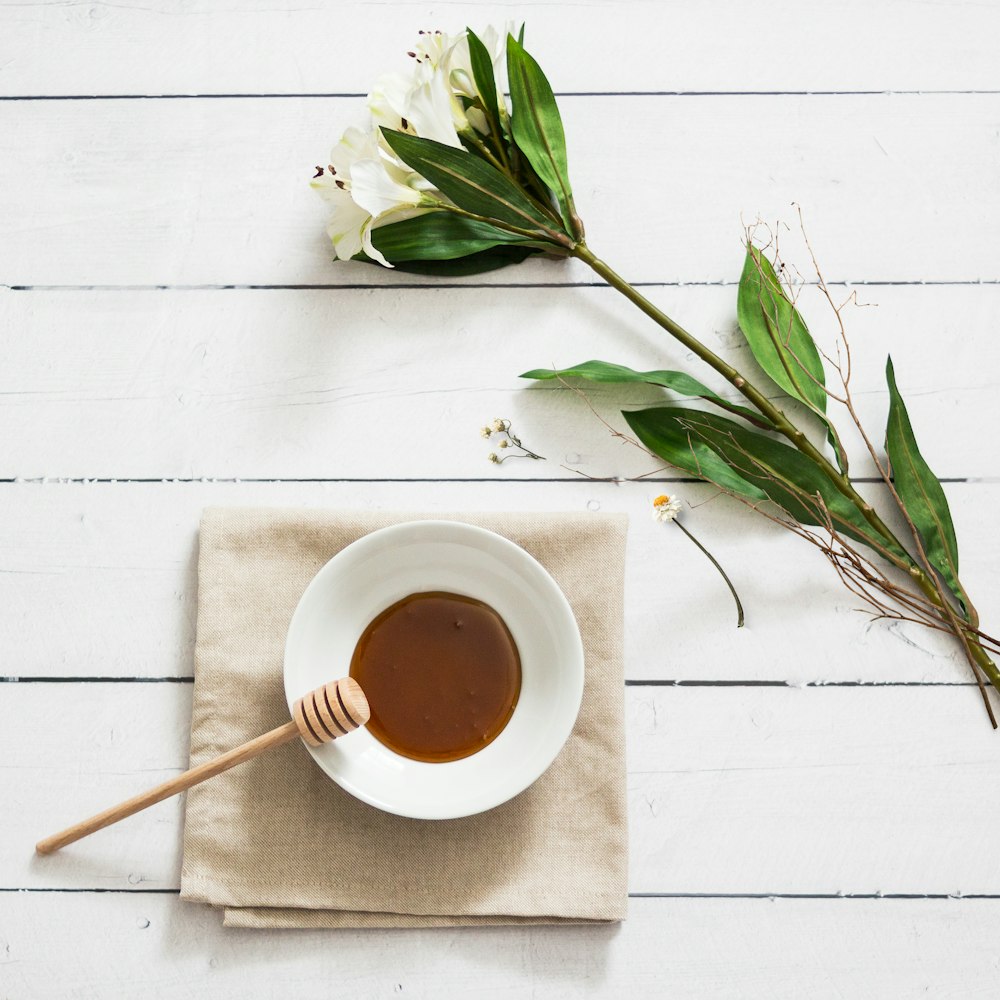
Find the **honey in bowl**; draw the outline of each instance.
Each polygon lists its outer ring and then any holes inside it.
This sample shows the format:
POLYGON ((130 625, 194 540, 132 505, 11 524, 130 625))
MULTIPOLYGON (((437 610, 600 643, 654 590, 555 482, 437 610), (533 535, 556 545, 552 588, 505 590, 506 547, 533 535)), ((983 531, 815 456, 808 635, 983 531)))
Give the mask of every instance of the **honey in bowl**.
POLYGON ((437 763, 462 759, 482 749, 497 737, 512 716, 521 688, 521 664, 516 644, 501 616, 487 604, 469 597, 443 592, 429 592, 410 595, 381 612, 364 630, 351 659, 350 674, 363 688, 371 708, 368 732, 393 751, 414 760, 437 763))

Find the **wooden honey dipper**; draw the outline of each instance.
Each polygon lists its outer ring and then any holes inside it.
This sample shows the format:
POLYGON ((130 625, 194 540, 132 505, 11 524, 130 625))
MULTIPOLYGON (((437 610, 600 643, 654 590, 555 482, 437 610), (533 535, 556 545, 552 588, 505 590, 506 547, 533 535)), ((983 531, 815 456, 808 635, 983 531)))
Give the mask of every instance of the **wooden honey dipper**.
POLYGON ((294 702, 291 721, 149 790, 110 808, 37 843, 36 850, 39 854, 50 854, 67 845, 238 765, 263 752, 301 737, 310 746, 320 746, 365 725, 371 716, 368 702, 359 684, 350 676, 322 685, 294 702))

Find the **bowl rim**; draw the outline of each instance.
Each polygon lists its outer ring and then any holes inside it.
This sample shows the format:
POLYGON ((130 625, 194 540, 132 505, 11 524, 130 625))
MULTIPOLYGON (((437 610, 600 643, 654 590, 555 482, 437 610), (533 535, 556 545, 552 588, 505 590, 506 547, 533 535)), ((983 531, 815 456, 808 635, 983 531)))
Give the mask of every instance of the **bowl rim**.
MULTIPOLYGON (((520 772, 520 777, 496 797, 464 807, 436 807, 425 800, 421 808, 401 806, 365 789, 338 772, 321 752, 327 748, 304 745, 323 772, 352 796, 382 811, 408 818, 440 820, 476 815, 502 805, 530 787, 551 765, 565 746, 577 723, 585 685, 585 655, 579 625, 569 601, 551 574, 538 560, 519 545, 496 531, 468 522, 445 518, 417 518, 374 529, 354 540, 332 556, 314 575, 303 592, 290 619, 283 652, 283 679, 286 699, 290 710, 300 691, 293 696, 289 688, 291 648, 295 638, 295 622, 312 595, 322 587, 327 578, 336 574, 340 564, 367 548, 380 544, 388 537, 422 529, 443 529, 482 539, 530 569, 537 577, 555 611, 563 618, 569 647, 564 654, 571 666, 568 676, 571 688, 567 697, 572 703, 572 711, 565 713, 565 731, 542 753, 520 772)), ((436 763, 405 760, 422 767, 445 767, 475 758, 475 754, 457 761, 436 763)), ((397 756, 391 749, 380 744, 384 750, 397 756)))

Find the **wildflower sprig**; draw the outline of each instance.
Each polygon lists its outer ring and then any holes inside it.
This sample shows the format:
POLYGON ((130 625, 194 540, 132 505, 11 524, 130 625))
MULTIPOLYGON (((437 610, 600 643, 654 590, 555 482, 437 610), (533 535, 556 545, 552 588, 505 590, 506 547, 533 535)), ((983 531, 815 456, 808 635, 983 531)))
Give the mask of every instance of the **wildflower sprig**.
POLYGON ((536 460, 544 460, 544 456, 538 454, 525 447, 513 431, 509 420, 497 417, 489 424, 482 427, 480 431, 480 436, 485 439, 493 441, 496 447, 505 454, 499 455, 494 451, 489 452, 487 456, 488 461, 494 464, 501 464, 509 458, 528 458, 536 460))
MULTIPOLYGON (((1000 689, 1000 672, 992 658, 1000 642, 981 630, 978 614, 960 578, 957 542, 946 495, 918 447, 891 361, 887 362, 888 416, 883 448, 861 426, 850 392, 850 348, 842 336, 844 356, 827 357, 816 346, 773 251, 748 237, 736 305, 739 328, 762 378, 754 382, 665 313, 589 248, 571 187, 563 122, 551 86, 519 35, 489 29, 479 36, 470 30, 455 36, 425 31, 411 52, 410 72, 382 78, 369 96, 369 128, 348 130, 312 183, 334 208, 328 231, 337 257, 444 275, 481 273, 540 255, 577 258, 618 291, 742 397, 738 403, 683 371, 642 371, 593 360, 558 371, 538 368, 523 375, 531 379, 576 378, 612 383, 646 382, 672 393, 662 405, 622 414, 643 447, 686 475, 700 479, 819 547, 847 586, 875 617, 915 621, 954 636, 970 665, 995 728, 996 723, 985 685, 1000 689), (849 457, 831 411, 839 405, 862 440, 890 499, 884 515, 857 491, 849 475, 849 457), (783 394, 806 412, 801 424, 786 414, 779 400, 783 394), (816 425, 826 437, 824 446, 814 445, 807 432, 816 425), (888 524, 901 519, 902 531, 888 524)), ((534 458, 509 432, 509 423, 498 439, 534 458)), ((821 291, 833 302, 817 268, 821 291)), ((504 461, 495 450, 489 460, 504 461)))

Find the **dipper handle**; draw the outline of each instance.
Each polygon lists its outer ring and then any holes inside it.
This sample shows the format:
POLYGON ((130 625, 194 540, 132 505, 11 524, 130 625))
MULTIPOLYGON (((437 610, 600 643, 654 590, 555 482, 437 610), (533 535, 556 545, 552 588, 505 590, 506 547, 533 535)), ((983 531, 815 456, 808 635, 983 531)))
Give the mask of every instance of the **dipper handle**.
POLYGON ((265 751, 291 741, 298 736, 313 746, 318 746, 344 735, 364 725, 370 717, 370 709, 362 689, 353 678, 347 677, 327 684, 298 699, 293 706, 293 720, 147 791, 131 798, 37 843, 36 853, 48 854, 236 766, 265 751))

